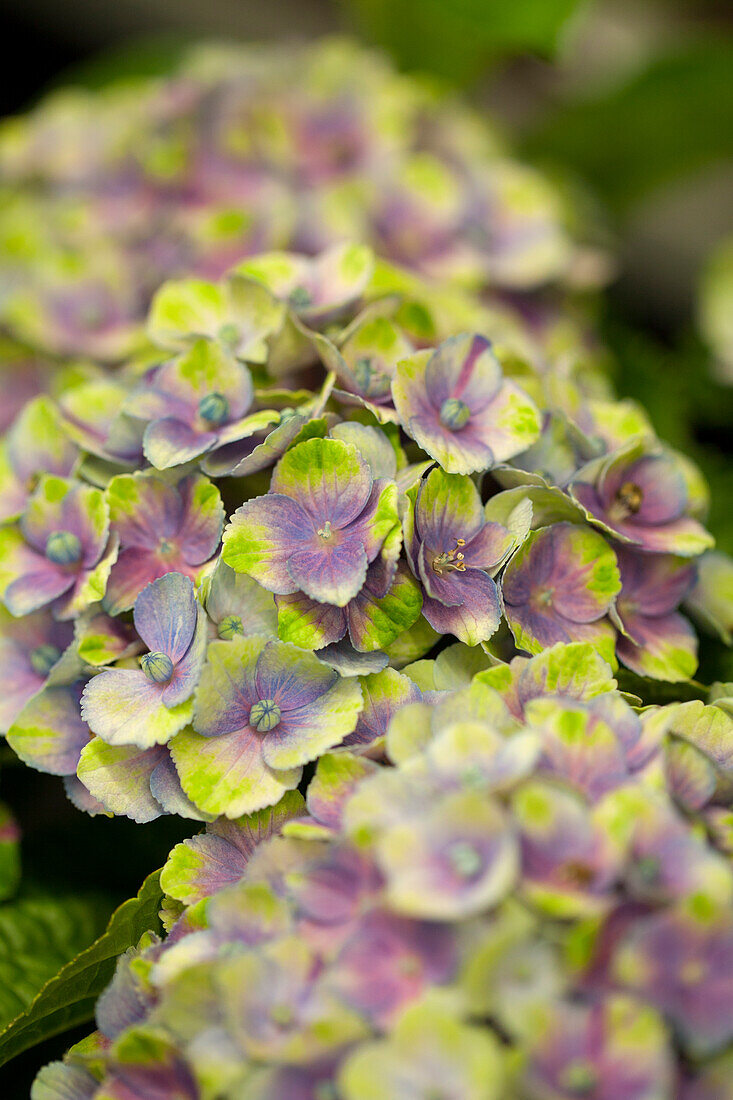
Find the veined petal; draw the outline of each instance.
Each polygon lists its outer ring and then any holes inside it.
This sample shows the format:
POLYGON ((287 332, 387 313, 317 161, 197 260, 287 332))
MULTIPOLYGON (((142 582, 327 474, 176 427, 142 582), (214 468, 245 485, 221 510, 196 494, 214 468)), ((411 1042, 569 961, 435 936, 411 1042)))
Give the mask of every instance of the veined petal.
POLYGON ((299 587, 288 570, 287 563, 294 549, 316 534, 312 521, 297 501, 276 493, 269 493, 264 496, 245 502, 234 514, 224 533, 222 554, 223 560, 237 572, 246 573, 270 591, 283 595, 296 591, 299 587))
POLYGON ((189 700, 169 709, 163 702, 164 685, 152 683, 141 670, 110 669, 102 672, 89 682, 82 695, 81 708, 82 716, 94 733, 110 745, 132 745, 143 748, 165 743, 191 719, 193 702, 189 700))
POLYGON ((287 791, 296 787, 300 779, 302 768, 276 772, 268 767, 262 758, 261 736, 248 728, 213 738, 204 737, 189 729, 183 730, 172 742, 170 749, 184 791, 199 809, 205 812, 234 818, 277 803, 287 791))
POLYGON ((170 657, 174 664, 178 663, 189 649, 197 623, 197 605, 192 580, 179 573, 169 573, 148 585, 140 594, 135 602, 134 619, 136 630, 151 651, 159 651, 170 657))

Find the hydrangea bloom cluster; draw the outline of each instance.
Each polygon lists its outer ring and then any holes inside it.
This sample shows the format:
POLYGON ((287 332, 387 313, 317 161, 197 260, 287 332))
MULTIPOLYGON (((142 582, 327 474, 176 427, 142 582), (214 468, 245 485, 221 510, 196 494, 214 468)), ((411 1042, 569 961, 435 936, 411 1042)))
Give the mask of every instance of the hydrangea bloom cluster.
POLYGON ((204 48, 184 58, 171 78, 124 83, 93 91, 65 89, 43 100, 28 116, 6 121, 0 131, 0 180, 3 190, 0 237, 4 322, 22 342, 62 356, 81 354, 118 362, 139 345, 139 327, 155 289, 168 277, 193 274, 218 279, 242 256, 279 248, 312 254, 347 238, 365 239, 387 258, 435 277, 522 294, 552 283, 573 288, 599 284, 607 264, 596 246, 577 240, 578 213, 568 211, 562 191, 539 173, 512 159, 483 119, 415 79, 399 76, 384 60, 344 41, 328 41, 311 47, 204 48))
MULTIPOLYGON (((174 848, 162 872, 166 939, 151 932, 119 959, 115 976, 96 1006, 96 1031, 38 1074, 31 1100, 117 1100, 142 1096, 194 1100, 375 1100, 386 1097, 438 1100, 714 1099, 729 1092, 733 1030, 733 870, 730 862, 733 725, 729 696, 644 709, 630 705, 592 642, 565 643, 472 673, 473 659, 459 643, 400 672, 388 668, 367 677, 369 708, 380 715, 357 745, 322 754, 305 796, 290 790, 271 810, 207 824, 204 831, 174 848)), ((231 642, 218 641, 217 653, 232 655, 231 642)))
POLYGON ((260 811, 301 785, 307 766, 328 751, 367 745, 385 732, 392 707, 437 690, 420 663, 451 640, 471 672, 575 642, 587 643, 613 667, 622 662, 643 697, 647 678, 684 682, 695 673, 697 637, 679 605, 689 595, 694 613, 705 620, 717 557, 697 577, 697 560, 713 542, 702 525, 706 492, 692 464, 659 443, 640 409, 615 400, 583 358, 569 366, 566 349, 554 359, 477 298, 434 286, 376 259, 364 245, 346 242, 317 256, 271 252, 240 262, 218 283, 188 278, 165 283, 152 301, 145 349, 118 369, 80 364, 57 372, 53 390, 25 404, 5 436, 0 494, 0 598, 8 612, 0 622, 0 642, 15 672, 0 713, 9 745, 29 765, 63 777, 70 799, 89 813, 124 814, 141 823, 168 812, 204 821, 260 811))

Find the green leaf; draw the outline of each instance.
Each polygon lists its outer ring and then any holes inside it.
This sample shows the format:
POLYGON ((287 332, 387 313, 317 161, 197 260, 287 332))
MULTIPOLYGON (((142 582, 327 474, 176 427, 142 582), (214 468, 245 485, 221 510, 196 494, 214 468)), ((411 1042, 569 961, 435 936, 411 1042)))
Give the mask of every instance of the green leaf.
POLYGON ((28 899, 0 908, 0 1015, 6 1025, 0 1033, 0 1065, 43 1040, 91 1019, 97 998, 112 978, 118 955, 137 942, 145 931, 159 928, 158 911, 162 896, 157 871, 146 879, 136 897, 126 901, 114 912, 103 934, 84 950, 68 961, 94 934, 98 927, 98 913, 81 899, 28 899))

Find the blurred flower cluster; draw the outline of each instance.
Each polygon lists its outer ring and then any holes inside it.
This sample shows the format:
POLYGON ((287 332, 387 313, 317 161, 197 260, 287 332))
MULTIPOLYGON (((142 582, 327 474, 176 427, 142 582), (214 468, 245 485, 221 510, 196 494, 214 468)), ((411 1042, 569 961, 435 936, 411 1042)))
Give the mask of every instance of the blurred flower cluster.
POLYGON ((113 362, 134 351, 152 294, 167 277, 194 273, 216 280, 241 256, 282 248, 312 254, 347 238, 365 240, 387 258, 433 277, 518 295, 554 284, 566 288, 592 288, 604 279, 608 263, 564 188, 510 157, 483 117, 426 83, 398 75, 385 60, 345 41, 333 40, 309 47, 203 48, 185 57, 173 77, 122 82, 99 90, 65 89, 46 98, 29 115, 5 121, 0 128, 0 314, 18 340, 59 356, 87 355, 113 362))
POLYGON ((70 799, 89 813, 122 814, 142 823, 168 812, 196 819, 233 818, 273 805, 302 782, 306 766, 335 747, 366 745, 385 730, 390 708, 380 685, 399 684, 399 698, 408 702, 436 689, 422 661, 453 639, 473 672, 572 642, 586 642, 614 668, 619 660, 631 672, 632 689, 644 695, 650 680, 689 681, 696 670, 697 634, 679 608, 683 600, 711 626, 725 619, 724 599, 697 560, 713 542, 702 524, 706 490, 692 464, 657 441, 642 410, 612 397, 584 347, 551 356, 520 326, 470 294, 442 289, 380 261, 363 245, 344 243, 317 256, 271 252, 240 262, 218 283, 191 278, 166 282, 154 297, 147 326, 149 346, 120 369, 73 365, 55 373, 51 391, 26 403, 4 438, 0 474, 0 599, 0 651, 12 675, 0 704, 0 725, 16 755, 35 768, 64 777, 70 799))
MULTIPOLYGON (((32 1100, 112 1100, 157 1096, 193 1100, 380 1100, 384 1097, 453 1100, 606 1098, 610 1100, 721 1100, 730 1082, 733 1029, 733 871, 731 867, 731 697, 638 709, 619 692, 610 667, 588 642, 572 642, 472 674, 472 652, 456 644, 408 675, 389 668, 364 678, 367 722, 349 747, 321 755, 305 797, 291 790, 274 808, 233 820, 220 819, 174 848, 161 874, 167 938, 148 933, 118 961, 115 977, 96 1005, 97 1031, 38 1074, 32 1100)), ((259 684, 267 664, 265 643, 243 641, 238 655, 259 648, 259 684)), ((233 655, 232 642, 213 642, 219 664, 233 655)))

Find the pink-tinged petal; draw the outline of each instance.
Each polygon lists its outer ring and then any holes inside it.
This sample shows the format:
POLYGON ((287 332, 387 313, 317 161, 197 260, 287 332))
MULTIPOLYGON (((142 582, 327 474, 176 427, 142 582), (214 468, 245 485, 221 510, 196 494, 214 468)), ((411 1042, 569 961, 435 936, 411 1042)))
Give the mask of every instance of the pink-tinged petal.
POLYGON ((686 482, 678 464, 671 459, 661 455, 648 455, 641 458, 625 469, 615 469, 613 477, 609 477, 603 487, 605 493, 614 493, 624 481, 638 485, 642 494, 641 504, 634 517, 636 523, 657 526, 667 524, 681 517, 685 511, 688 501, 686 482))
MULTIPOLYGON (((111 570, 106 589, 103 603, 108 612, 113 616, 132 608, 138 596, 147 584, 169 573, 171 569, 171 562, 163 560, 153 551, 135 548, 121 550, 111 570)), ((175 562, 176 568, 180 570, 179 563, 175 562)))
POLYGON ((255 688, 258 699, 273 699, 284 713, 312 704, 337 683, 338 675, 331 669, 324 665, 311 654, 300 651, 294 646, 281 642, 270 642, 262 650, 257 660, 255 676, 255 688))
POLYGON ((341 532, 336 532, 330 540, 315 536, 312 547, 293 550, 287 561, 287 570, 292 580, 294 588, 302 590, 313 599, 340 607, 344 606, 357 595, 365 582, 368 562, 366 553, 361 542, 353 536, 347 541, 341 541, 341 532))
POLYGON ((691 557, 696 556, 713 546, 715 540, 698 521, 687 516, 658 527, 637 525, 630 522, 622 522, 615 525, 619 534, 644 551, 657 554, 671 554, 691 557))
POLYGON ((515 536, 502 524, 494 522, 487 522, 481 530, 472 538, 467 543, 463 550, 465 565, 470 569, 482 569, 488 571, 495 569, 497 565, 503 561, 515 542, 515 536))
POLYGON ((150 793, 166 813, 189 819, 202 821, 207 819, 208 815, 202 814, 188 798, 182 789, 179 777, 169 753, 166 752, 152 771, 150 778, 150 793))
POLYGON ((236 511, 224 533, 222 556, 224 561, 237 572, 247 573, 269 591, 282 595, 293 593, 301 586, 295 583, 287 567, 289 558, 297 547, 316 536, 316 530, 311 519, 297 502, 284 495, 270 493, 246 502, 236 511))
POLYGON ((285 454, 274 471, 271 482, 271 493, 286 495, 299 502, 311 518, 314 531, 328 522, 336 529, 344 528, 359 516, 366 507, 372 492, 372 477, 369 467, 353 445, 336 439, 313 438, 305 441, 285 454))
POLYGON ((446 606, 458 606, 462 600, 462 587, 455 581, 461 574, 458 570, 448 571, 439 566, 435 568, 433 564, 436 556, 434 551, 428 549, 427 544, 423 543, 419 546, 418 558, 417 560, 419 576, 425 591, 426 597, 442 603, 446 606))
MULTIPOLYGON (((359 748, 370 744, 385 735, 392 717, 400 709, 408 704, 422 701, 422 692, 412 680, 391 668, 386 668, 380 672, 362 678, 362 690, 364 701, 364 708, 359 717, 355 730, 344 739, 342 747, 359 748)), ((312 806, 310 794, 315 778, 308 790, 307 797, 309 808, 314 815, 323 820, 312 806)))
POLYGON ((574 498, 589 514, 602 520, 607 523, 606 511, 603 503, 595 486, 589 483, 581 481, 572 482, 571 490, 574 498))
POLYGON ((696 578, 696 567, 672 556, 650 556, 633 552, 620 546, 616 551, 622 582, 622 589, 617 602, 623 618, 623 607, 640 611, 643 615, 654 616, 666 615, 676 609, 694 585, 696 578))
POLYGON ((453 573, 450 577, 454 598, 460 596, 460 603, 448 606, 425 595, 423 601, 422 613, 433 628, 441 634, 452 634, 460 641, 472 646, 489 639, 497 630, 501 620, 502 608, 497 586, 487 574, 478 570, 468 570, 464 573, 453 573))
POLYGON ((472 416, 462 434, 466 442, 471 441, 477 446, 479 442, 490 445, 494 463, 502 462, 519 454, 533 444, 539 435, 541 426, 539 412, 522 389, 513 382, 504 381, 498 393, 483 409, 472 416))
POLYGON ((75 774, 63 777, 63 786, 68 799, 76 809, 94 816, 100 814, 109 815, 110 812, 82 783, 75 774))
POLYGON ((177 487, 158 477, 138 473, 131 475, 125 474, 113 479, 107 491, 111 527, 118 534, 122 548, 133 548, 137 550, 157 551, 161 540, 173 540, 178 534, 182 525, 184 513, 184 499, 177 487))
POLYGON ((3 597, 4 603, 12 615, 19 616, 26 615, 50 603, 73 587, 76 577, 38 555, 32 554, 30 550, 25 566, 29 571, 10 583, 5 590, 3 597))
POLYGON ((179 573, 169 573, 148 585, 136 599, 134 614, 135 628, 150 650, 165 653, 175 664, 181 660, 191 644, 197 621, 197 606, 192 580, 179 573))
MULTIPOLYGON (((283 709, 279 724, 266 734, 262 746, 263 758, 270 767, 282 770, 297 767, 315 759, 329 749, 342 742, 345 736, 354 731, 363 704, 361 689, 354 677, 336 677, 332 687, 296 710, 283 709)), ((313 656, 309 655, 311 662, 317 663, 313 656)), ((314 681, 318 674, 314 672, 314 681)))
POLYGON ((675 612, 664 615, 651 617, 638 613, 628 613, 620 609, 623 624, 629 636, 619 635, 616 647, 617 655, 624 665, 639 675, 675 682, 691 679, 697 667, 697 655, 698 641, 694 629, 683 616, 675 612))
POLYGON ((200 456, 213 448, 217 441, 216 433, 204 430, 199 431, 180 421, 169 418, 153 421, 146 429, 143 438, 143 450, 146 458, 156 469, 166 469, 184 464, 200 456))
POLYGON ((430 352, 419 352, 398 364, 395 378, 392 384, 393 399, 401 423, 407 433, 433 458, 449 473, 466 474, 489 468, 494 464, 493 452, 487 441, 477 440, 466 434, 466 429, 450 430, 440 421, 440 407, 435 407, 428 396, 425 385, 425 376, 430 352))
POLYGON ((455 933, 450 926, 434 922, 417 921, 392 915, 378 910, 372 910, 360 922, 338 956, 334 977, 337 990, 347 1003, 378 1023, 387 1024, 402 1006, 416 999, 424 989, 436 983, 444 983, 453 974, 456 964, 455 933))
POLYGON ((433 407, 439 409, 448 398, 455 398, 466 403, 472 413, 483 409, 496 394, 502 382, 501 368, 492 350, 490 341, 479 335, 465 333, 448 339, 441 344, 427 364, 425 375, 426 392, 433 407))
POLYGON ((33 768, 56 775, 69 775, 75 772, 81 751, 90 739, 89 729, 80 715, 79 703, 81 694, 81 684, 68 686, 48 687, 30 699, 17 718, 7 735, 8 742, 19 757, 33 768))
POLYGON ((183 505, 178 541, 182 557, 189 565, 199 565, 209 559, 216 551, 220 541, 224 517, 224 511, 218 489, 205 478, 197 476, 184 479, 178 486, 183 505))
POLYGON ((175 665, 171 679, 164 686, 162 699, 165 706, 169 708, 176 707, 190 697, 199 681, 205 657, 208 637, 208 625, 206 615, 202 607, 197 605, 196 610, 196 625, 193 638, 187 651, 180 661, 175 665))
POLYGON ((243 477, 267 468, 278 461, 308 421, 308 417, 299 414, 295 414, 269 430, 259 431, 246 438, 216 449, 208 454, 203 461, 202 467, 207 474, 214 477, 228 476, 243 477))

